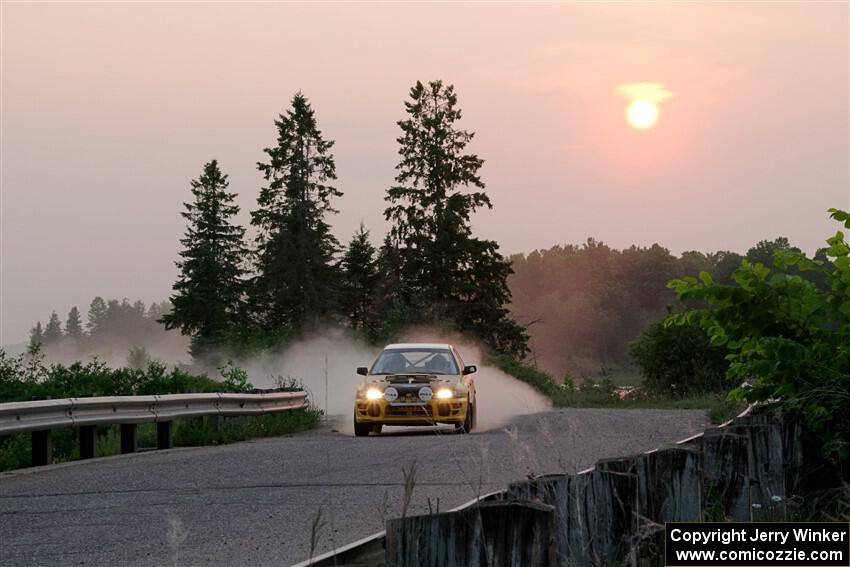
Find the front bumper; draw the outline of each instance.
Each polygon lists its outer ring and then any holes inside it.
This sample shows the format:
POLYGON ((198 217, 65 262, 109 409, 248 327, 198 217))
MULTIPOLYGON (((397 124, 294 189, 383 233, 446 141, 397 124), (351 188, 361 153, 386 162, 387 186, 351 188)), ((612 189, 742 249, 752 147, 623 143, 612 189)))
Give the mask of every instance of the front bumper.
POLYGON ((436 423, 461 423, 465 420, 468 407, 468 398, 453 398, 445 400, 439 400, 433 399, 427 402, 388 402, 382 399, 378 400, 356 400, 354 411, 355 421, 359 423, 408 425, 432 425, 436 423))

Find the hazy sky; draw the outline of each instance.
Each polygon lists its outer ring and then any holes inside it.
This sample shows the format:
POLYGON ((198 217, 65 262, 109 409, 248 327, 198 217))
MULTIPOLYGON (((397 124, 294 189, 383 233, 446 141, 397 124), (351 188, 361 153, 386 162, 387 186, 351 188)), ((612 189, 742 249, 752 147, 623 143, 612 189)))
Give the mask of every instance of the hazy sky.
POLYGON ((477 132, 472 148, 486 160, 482 173, 495 208, 474 218, 476 233, 499 241, 505 254, 596 238, 616 247, 659 243, 678 253, 687 249, 744 251, 757 240, 783 235, 810 252, 834 229, 824 210, 848 206, 848 3, 558 4, 387 4, 159 3, 2 3, 2 272, 0 345, 24 340, 31 325, 56 308, 62 319, 73 304, 85 313, 93 295, 158 301, 169 296, 183 224, 180 211, 203 164, 214 157, 229 175, 246 223, 262 182, 255 164, 276 138, 273 122, 299 88, 310 98, 325 136, 333 140, 342 197, 332 224, 344 243, 363 220, 377 242, 385 231, 383 196, 395 173, 397 125, 409 87, 417 80, 440 78, 456 85, 466 128, 477 132), (661 102, 657 126, 641 132, 628 127, 619 86, 641 82, 658 83, 675 95, 661 102))

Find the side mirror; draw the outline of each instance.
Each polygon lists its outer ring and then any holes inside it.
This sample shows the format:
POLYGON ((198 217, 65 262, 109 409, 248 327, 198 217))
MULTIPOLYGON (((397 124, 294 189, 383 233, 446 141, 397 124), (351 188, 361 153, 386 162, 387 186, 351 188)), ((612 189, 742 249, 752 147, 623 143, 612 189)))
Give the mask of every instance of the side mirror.
POLYGON ((358 375, 362 375, 364 376, 368 374, 368 368, 366 367, 358 367, 356 370, 356 371, 358 375))
POLYGON ((464 375, 468 375, 477 372, 477 367, 474 365, 469 365, 464 367, 463 372, 464 375))

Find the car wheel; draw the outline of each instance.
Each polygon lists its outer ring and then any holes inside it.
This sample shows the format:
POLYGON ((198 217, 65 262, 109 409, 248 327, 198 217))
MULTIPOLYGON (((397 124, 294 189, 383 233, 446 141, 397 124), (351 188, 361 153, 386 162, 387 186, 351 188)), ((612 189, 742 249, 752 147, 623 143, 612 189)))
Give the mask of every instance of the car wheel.
POLYGON ((367 423, 358 423, 355 418, 354 425, 354 432, 356 437, 368 436, 370 431, 371 431, 373 426, 367 423))
POLYGON ((382 424, 376 424, 372 426, 371 431, 372 433, 376 434, 376 435, 381 433, 382 429, 382 424))
POLYGON ((475 420, 475 405, 470 404, 467 409, 466 415, 464 421, 460 424, 455 424, 456 429, 458 433, 465 434, 471 433, 473 429, 475 420))

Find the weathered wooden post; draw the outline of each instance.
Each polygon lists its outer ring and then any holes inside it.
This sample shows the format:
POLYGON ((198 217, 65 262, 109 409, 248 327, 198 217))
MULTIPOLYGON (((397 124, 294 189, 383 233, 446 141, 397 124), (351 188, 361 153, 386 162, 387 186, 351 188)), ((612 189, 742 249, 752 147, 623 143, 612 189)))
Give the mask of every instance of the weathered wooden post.
POLYGON ((785 521, 786 515, 785 463, 784 465, 782 430, 776 413, 768 414, 752 414, 735 419, 736 426, 745 428, 748 435, 748 466, 750 511, 751 521, 785 521))
POLYGON ((762 521, 783 521, 786 516, 785 500, 786 496, 785 478, 787 472, 783 447, 788 443, 776 414, 752 414, 734 419, 734 424, 727 427, 707 430, 704 435, 705 491, 705 514, 707 520, 762 521))
POLYGON ((783 441, 783 459, 785 471, 785 499, 798 493, 803 471, 803 452, 802 429, 799 417, 788 412, 782 412, 779 417, 783 441))
POLYGON ((684 521, 697 522, 702 520, 702 482, 703 456, 700 448, 701 442, 698 440, 693 443, 652 451, 641 456, 637 462, 638 486, 638 533, 640 541, 638 552, 638 561, 661 567, 664 563, 664 523, 670 521, 684 521))
POLYGON ((460 511, 390 520, 386 523, 386 566, 391 567, 547 567, 552 565, 552 539, 553 507, 539 503, 496 501, 482 503, 460 511))
POLYGON ((79 447, 80 459, 88 459, 95 458, 96 454, 96 444, 97 432, 95 426, 81 426, 79 429, 79 447))
POLYGON ((38 431, 33 431, 31 435, 32 461, 32 466, 42 466, 52 463, 52 455, 53 451, 52 440, 52 435, 50 430, 42 430, 38 431))
POLYGON ((120 424, 121 452, 123 454, 135 453, 137 449, 137 424, 131 423, 129 424, 120 424))
POLYGON ((157 423, 157 449, 169 449, 173 447, 172 426, 173 421, 161 421, 157 423))
POLYGON ((526 501, 542 503, 553 507, 553 565, 560 567, 566 566, 568 561, 567 538, 567 495, 568 475, 546 475, 529 480, 515 483, 509 486, 504 499, 511 501, 526 501))
POLYGON ((749 480, 748 472, 749 464, 749 440, 747 428, 731 425, 726 427, 706 429, 703 439, 704 463, 704 520, 709 521, 750 521, 749 480))
MULTIPOLYGON (((637 565, 638 535, 638 507, 639 503, 637 469, 637 463, 640 457, 626 457, 622 458, 602 460, 597 463, 594 478, 594 490, 599 508, 596 512, 597 528, 598 532, 594 546, 595 555, 600 561, 596 564, 605 565, 622 561, 629 565, 637 565)), ((594 513, 588 509, 589 514, 594 513)))

